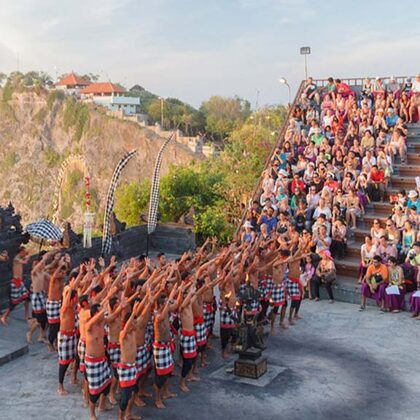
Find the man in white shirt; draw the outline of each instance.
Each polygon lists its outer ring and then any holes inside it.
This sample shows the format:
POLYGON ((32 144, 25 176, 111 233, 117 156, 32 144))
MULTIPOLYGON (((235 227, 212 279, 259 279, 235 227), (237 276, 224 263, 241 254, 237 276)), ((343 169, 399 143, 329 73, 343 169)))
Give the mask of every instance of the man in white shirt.
POLYGON ((320 198, 319 201, 318 207, 316 207, 312 218, 316 220, 319 216, 320 214, 324 214, 326 218, 326 220, 330 221, 332 217, 331 209, 330 208, 326 206, 325 200, 322 198, 320 198))

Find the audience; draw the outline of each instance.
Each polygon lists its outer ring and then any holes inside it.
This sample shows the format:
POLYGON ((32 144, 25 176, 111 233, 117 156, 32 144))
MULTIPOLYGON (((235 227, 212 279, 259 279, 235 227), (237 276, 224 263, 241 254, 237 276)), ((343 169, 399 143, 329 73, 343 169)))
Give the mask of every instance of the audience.
POLYGON ((407 163, 407 124, 420 121, 420 73, 413 82, 408 77, 401 85, 393 76, 387 81, 377 77, 373 82, 367 77, 361 88, 353 89, 339 79, 329 78, 324 86, 318 86, 312 78, 308 79, 296 105, 292 110, 282 145, 276 148, 271 158, 269 169, 264 172, 262 179, 262 193, 259 200, 251 204, 241 241, 254 241, 256 236, 273 237, 282 244, 298 243, 312 255, 302 266, 302 284, 309 297, 319 298, 320 285, 325 284, 329 297, 333 301, 331 284, 336 280, 334 259, 346 258, 347 243, 353 239, 359 223, 369 224, 369 231, 360 250, 359 282, 362 290, 361 311, 365 308, 366 298, 374 298, 383 311, 397 312, 403 309, 404 293, 411 292, 410 309, 414 316, 420 317, 420 296, 414 295, 420 279, 419 271, 420 209, 419 188, 407 192, 402 189, 395 194, 388 191, 396 163, 407 163), (371 226, 365 218, 366 207, 375 202, 390 202, 390 214, 383 214, 382 206, 371 226), (331 281, 326 282, 322 271, 334 265, 334 276, 330 274, 331 281))

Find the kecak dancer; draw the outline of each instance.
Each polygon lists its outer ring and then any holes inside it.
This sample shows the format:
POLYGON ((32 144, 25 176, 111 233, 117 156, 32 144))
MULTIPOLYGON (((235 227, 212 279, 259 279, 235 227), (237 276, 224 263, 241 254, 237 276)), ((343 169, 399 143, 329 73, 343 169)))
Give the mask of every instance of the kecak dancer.
MULTIPOLYGON (((29 303, 30 297, 29 292, 26 288, 23 279, 23 266, 29 262, 28 252, 25 247, 20 247, 17 254, 13 260, 12 273, 13 277, 10 284, 10 301, 9 306, 0 319, 1 323, 6 326, 8 325, 7 319, 11 312, 19 303, 23 302, 24 304, 25 319, 29 320, 29 303)), ((6 254, 3 254, 3 260, 6 260, 6 254)))
POLYGON ((121 394, 119 402, 119 420, 131 420, 140 419, 140 417, 132 414, 134 399, 138 384, 137 377, 137 372, 136 355, 137 351, 136 342, 136 317, 138 307, 141 302, 136 302, 131 313, 127 313, 125 317, 126 322, 124 327, 121 331, 119 337, 121 356, 117 367, 118 371, 119 385, 121 390, 121 394))
POLYGON ((288 277, 286 281, 287 289, 287 293, 291 300, 291 304, 289 312, 289 317, 288 321, 290 325, 294 325, 294 321, 301 318, 298 314, 300 307, 303 295, 303 287, 300 281, 300 263, 303 258, 311 254, 303 254, 299 247, 296 252, 287 260, 289 272, 288 273, 288 277))
MULTIPOLYGON (((58 334, 57 342, 59 362, 59 380, 58 393, 65 396, 67 392, 64 388, 64 380, 65 374, 70 364, 73 363, 72 384, 77 383, 77 366, 76 362, 77 340, 75 328, 76 308, 78 301, 76 290, 81 278, 81 273, 77 278, 70 281, 69 285, 65 287, 63 294, 63 305, 60 311, 60 330, 58 334)), ((58 269, 63 270, 66 268, 66 263, 63 261, 58 269)))
MULTIPOLYGON (((162 399, 167 399, 177 396, 169 391, 169 379, 174 368, 173 352, 174 348, 174 344, 171 335, 169 317, 169 312, 177 310, 177 303, 173 300, 178 290, 177 284, 173 286, 168 298, 163 295, 159 296, 156 303, 156 311, 154 321, 154 331, 153 354, 155 366, 155 386, 156 396, 155 403, 156 407, 161 409, 165 408, 162 399)), ((171 279, 173 272, 173 268, 172 266, 168 278, 171 279)), ((167 279, 164 279, 162 285, 166 286, 167 279)))
POLYGON ((56 262, 58 262, 58 266, 51 277, 49 282, 48 295, 46 306, 46 310, 49 329, 48 334, 49 348, 51 352, 56 352, 55 344, 60 326, 60 311, 62 303, 63 288, 63 284, 66 273, 67 263, 65 264, 60 254, 56 254, 55 257, 56 262))
POLYGON ((111 288, 107 296, 102 303, 102 309, 100 304, 93 304, 90 309, 91 318, 86 323, 86 349, 85 360, 86 374, 88 385, 89 401, 90 399, 89 410, 91 420, 96 419, 96 404, 99 399, 99 410, 102 411, 109 409, 106 403, 106 395, 108 395, 112 381, 112 373, 105 352, 105 346, 104 342, 105 334, 105 314, 106 308, 104 304, 116 293, 115 288, 111 288))
POLYGON ((45 287, 49 280, 49 268, 55 264, 54 262, 47 264, 48 259, 53 255, 59 251, 57 250, 40 254, 40 258, 36 261, 34 261, 31 273, 31 294, 32 318, 28 320, 29 329, 27 333, 27 342, 32 345, 32 337, 35 331, 40 327, 40 332, 38 340, 39 342, 48 343, 46 336, 47 321, 46 308, 46 297, 47 295, 45 287))

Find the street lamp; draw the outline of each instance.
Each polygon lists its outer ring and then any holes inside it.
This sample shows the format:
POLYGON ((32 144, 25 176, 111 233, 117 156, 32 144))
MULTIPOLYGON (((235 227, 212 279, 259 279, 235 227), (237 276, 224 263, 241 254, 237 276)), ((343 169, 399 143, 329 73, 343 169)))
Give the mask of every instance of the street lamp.
POLYGON ((282 84, 286 85, 288 88, 288 104, 290 107, 291 101, 291 88, 286 78, 282 77, 277 80, 282 84))
POLYGON ((311 47, 307 46, 305 47, 301 47, 300 50, 300 54, 305 56, 305 80, 309 79, 308 78, 307 71, 307 55, 310 55, 311 53, 311 47))

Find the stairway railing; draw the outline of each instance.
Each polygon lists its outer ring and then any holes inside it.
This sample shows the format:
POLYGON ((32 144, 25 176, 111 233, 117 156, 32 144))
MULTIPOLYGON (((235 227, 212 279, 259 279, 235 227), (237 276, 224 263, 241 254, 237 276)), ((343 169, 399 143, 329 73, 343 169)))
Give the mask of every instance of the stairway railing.
MULTIPOLYGON (((302 81, 299 86, 298 90, 294 99, 292 103, 289 107, 287 115, 281 127, 279 135, 273 147, 268 156, 263 169, 259 177, 251 194, 250 202, 258 198, 258 200, 261 193, 262 176, 264 172, 269 166, 273 155, 276 148, 282 147, 285 135, 290 119, 302 93, 304 88, 304 81, 302 81)), ((248 209, 247 205, 242 215, 240 223, 236 231, 235 236, 238 239, 242 225, 244 224, 246 216, 248 209)))

